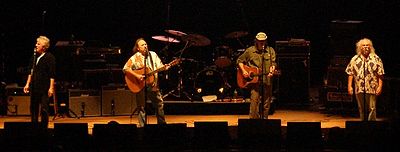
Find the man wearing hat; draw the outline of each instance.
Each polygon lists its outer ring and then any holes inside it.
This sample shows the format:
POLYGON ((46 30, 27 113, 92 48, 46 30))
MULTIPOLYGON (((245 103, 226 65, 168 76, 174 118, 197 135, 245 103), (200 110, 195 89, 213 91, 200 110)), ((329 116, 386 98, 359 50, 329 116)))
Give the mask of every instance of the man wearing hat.
POLYGON ((255 37, 255 42, 254 46, 248 47, 243 54, 240 55, 237 60, 238 68, 244 78, 248 79, 250 83, 245 88, 250 90, 250 110, 249 115, 250 119, 258 119, 262 118, 267 119, 271 101, 272 101, 272 77, 274 73, 276 65, 276 54, 273 48, 267 45, 267 35, 263 32, 259 32, 255 37), (255 82, 250 81, 251 76, 254 79, 259 79, 255 82), (260 104, 263 104, 262 108, 260 114, 260 104))

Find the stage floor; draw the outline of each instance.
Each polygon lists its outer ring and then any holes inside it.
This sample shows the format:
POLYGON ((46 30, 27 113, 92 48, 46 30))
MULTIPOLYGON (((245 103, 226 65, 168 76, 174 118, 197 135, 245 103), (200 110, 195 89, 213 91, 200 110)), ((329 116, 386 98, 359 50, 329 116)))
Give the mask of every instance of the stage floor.
MULTIPOLYGON (((280 119, 282 123, 281 126, 287 126, 287 122, 321 122, 321 128, 329 128, 336 127, 345 128, 345 121, 357 121, 360 119, 355 116, 344 115, 338 114, 330 114, 322 113, 317 111, 301 110, 283 110, 277 109, 273 114, 269 116, 269 119, 280 119)), ((186 123, 188 127, 194 127, 194 122, 210 122, 223 121, 228 122, 228 126, 238 126, 238 119, 249 119, 248 115, 166 115, 166 119, 167 123, 186 123)), ((111 116, 89 117, 74 118, 64 117, 56 117, 53 121, 53 115, 50 118, 49 128, 53 128, 55 123, 88 123, 90 132, 94 124, 105 124, 111 121, 115 121, 121 124, 138 124, 137 115, 133 115, 132 118, 129 116, 111 116)), ((0 116, 0 128, 3 129, 4 127, 4 122, 30 122, 30 116, 0 116)), ((148 124, 156 124, 156 119, 154 115, 150 115, 148 118, 148 124)), ((386 118, 378 118, 379 121, 386 118)))

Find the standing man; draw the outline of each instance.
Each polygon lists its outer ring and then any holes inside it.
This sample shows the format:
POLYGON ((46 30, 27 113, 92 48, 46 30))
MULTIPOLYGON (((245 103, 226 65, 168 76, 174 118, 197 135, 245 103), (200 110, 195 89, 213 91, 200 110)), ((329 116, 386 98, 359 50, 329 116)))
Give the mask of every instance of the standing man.
POLYGON ((367 38, 363 38, 356 43, 356 55, 352 58, 345 71, 348 75, 348 93, 351 95, 355 93, 356 98, 358 105, 359 114, 362 121, 376 121, 376 99, 382 92, 384 69, 382 61, 380 57, 376 54, 371 40, 367 38), (353 79, 354 81, 355 90, 353 90, 353 79))
MULTIPOLYGON (((139 83, 145 81, 146 78, 143 72, 141 74, 139 70, 144 68, 153 71, 164 67, 164 65, 161 60, 155 52, 148 50, 148 46, 146 42, 143 38, 136 39, 135 45, 132 50, 134 53, 125 64, 123 70, 126 76, 133 76, 139 83)), ((154 80, 151 84, 147 84, 136 93, 136 102, 137 107, 136 111, 140 114, 138 114, 139 123, 138 127, 143 127, 146 122, 146 117, 144 106, 145 108, 146 97, 152 101, 152 105, 156 110, 157 124, 164 124, 166 123, 164 115, 163 104, 163 100, 158 85, 158 76, 156 72, 153 76, 154 76, 154 80)), ((165 67, 167 70, 169 67, 168 63, 165 67)), ((133 85, 138 85, 137 83, 133 85)))
POLYGON ((50 44, 50 40, 45 36, 40 36, 35 40, 37 41, 35 47, 34 51, 34 55, 30 66, 31 72, 28 76, 26 84, 24 88, 24 93, 31 93, 31 105, 30 103, 31 121, 34 123, 38 123, 39 113, 41 116, 41 123, 42 127, 47 128, 49 119, 49 98, 54 95, 55 91, 54 85, 55 81, 55 69, 56 63, 55 58, 48 50, 50 44))
POLYGON ((250 73, 249 68, 256 68, 260 71, 258 74, 259 81, 255 83, 248 85, 251 94, 250 99, 250 110, 249 115, 250 119, 260 119, 260 117, 268 120, 268 115, 272 98, 272 77, 276 67, 276 53, 272 47, 268 46, 267 41, 267 35, 263 32, 259 32, 255 38, 255 42, 254 46, 247 48, 243 54, 238 57, 237 61, 239 70, 241 71, 244 78, 252 77, 250 73), (263 98, 264 100, 262 107, 262 111, 260 114, 260 103, 263 98))

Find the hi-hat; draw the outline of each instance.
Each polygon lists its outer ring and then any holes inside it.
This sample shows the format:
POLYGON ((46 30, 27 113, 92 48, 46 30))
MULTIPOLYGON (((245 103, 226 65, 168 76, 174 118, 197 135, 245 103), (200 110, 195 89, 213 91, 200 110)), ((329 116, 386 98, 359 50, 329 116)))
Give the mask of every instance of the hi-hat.
POLYGON ((206 46, 210 44, 211 42, 208 38, 202 35, 198 34, 188 34, 190 35, 186 35, 182 37, 182 40, 190 43, 191 45, 196 46, 206 46))
POLYGON ((175 43, 179 43, 180 41, 174 38, 166 36, 152 36, 153 39, 166 42, 175 43))
POLYGON ((229 32, 226 36, 225 34, 225 38, 238 38, 248 35, 248 32, 244 31, 235 31, 230 33, 229 32))
POLYGON ((188 34, 185 33, 180 31, 174 30, 165 30, 165 32, 169 33, 176 36, 184 36, 188 34))

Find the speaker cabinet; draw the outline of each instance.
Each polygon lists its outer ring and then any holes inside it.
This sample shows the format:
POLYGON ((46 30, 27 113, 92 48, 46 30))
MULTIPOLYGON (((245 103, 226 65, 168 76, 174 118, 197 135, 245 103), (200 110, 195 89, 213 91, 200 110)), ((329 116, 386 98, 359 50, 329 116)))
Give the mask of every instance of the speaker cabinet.
POLYGON ((309 98, 309 93, 310 65, 309 56, 303 55, 282 56, 277 56, 277 64, 280 69, 282 74, 277 78, 277 87, 276 85, 277 93, 277 98, 280 103, 284 103, 303 104, 307 103, 309 98))
POLYGON ((7 151, 46 151, 46 149, 50 146, 49 144, 51 139, 50 136, 49 132, 47 128, 43 128, 40 124, 38 124, 30 122, 4 122, 4 130, 2 130, 1 138, 1 142, 0 144, 2 148, 2 150, 7 151))
POLYGON ((327 84, 325 85, 336 87, 339 89, 341 89, 347 91, 347 80, 348 76, 345 72, 346 67, 344 66, 337 66, 339 67, 333 66, 329 66, 328 69, 325 82, 323 82, 327 84))
POLYGON ((247 147, 254 147, 274 149, 280 149, 281 147, 281 120, 279 119, 239 119, 238 122, 238 135, 239 143, 244 146, 247 147))
POLYGON ((394 146, 399 143, 395 140, 397 137, 392 131, 391 122, 385 121, 345 121, 346 142, 348 147, 352 149, 362 150, 382 151, 392 151, 393 147, 390 146, 394 146))
POLYGON ((155 151, 163 149, 166 147, 171 150, 179 150, 188 146, 190 139, 188 135, 187 123, 170 123, 168 124, 149 124, 145 125, 144 129, 143 140, 144 143, 159 143, 157 144, 138 144, 141 146, 144 146, 139 148, 148 149, 154 149, 155 151))
POLYGON ((311 151, 317 149, 322 148, 322 143, 323 143, 322 139, 321 122, 288 122, 287 125, 287 137, 286 137, 288 149, 292 150, 297 149, 308 149, 311 151))
POLYGON ((124 86, 103 86, 102 89, 102 114, 103 116, 112 115, 130 115, 136 108, 136 96, 128 89, 124 86))
POLYGON ((228 131, 228 122, 224 121, 214 122, 209 122, 203 121, 205 122, 194 122, 194 140, 196 144, 196 146, 199 146, 199 148, 204 147, 220 148, 224 148, 228 146, 229 145, 229 141, 231 141, 231 138, 228 131))
POLYGON ((94 124, 92 130, 93 140, 96 147, 94 150, 101 151, 110 151, 118 149, 128 149, 134 151, 136 150, 133 150, 139 146, 138 141, 137 128, 136 124, 113 124, 109 122, 108 124, 94 124))
POLYGON ((7 115, 30 115, 30 97, 29 95, 24 93, 22 87, 8 87, 10 88, 6 88, 7 102, 7 115))
POLYGON ((101 102, 100 98, 99 93, 98 91, 88 90, 80 90, 70 89, 69 92, 69 109, 76 114, 81 117, 88 116, 100 116, 101 108, 101 102))
POLYGON ((87 151, 90 146, 89 134, 88 129, 88 123, 54 123, 54 137, 52 138, 55 145, 58 145, 64 149, 62 150, 71 151, 87 151))
POLYGON ((8 96, 8 107, 7 114, 10 115, 30 115, 30 96, 8 96))
POLYGON ((330 23, 329 43, 329 47, 334 55, 348 55, 352 56, 354 52, 353 49, 354 49, 354 45, 357 41, 363 37, 362 33, 366 32, 366 27, 363 21, 349 20, 332 20, 330 23))

